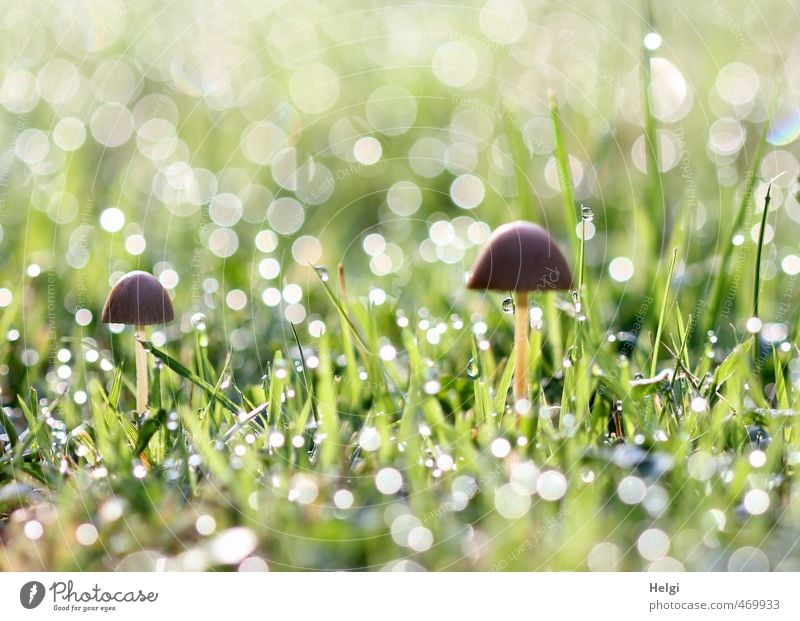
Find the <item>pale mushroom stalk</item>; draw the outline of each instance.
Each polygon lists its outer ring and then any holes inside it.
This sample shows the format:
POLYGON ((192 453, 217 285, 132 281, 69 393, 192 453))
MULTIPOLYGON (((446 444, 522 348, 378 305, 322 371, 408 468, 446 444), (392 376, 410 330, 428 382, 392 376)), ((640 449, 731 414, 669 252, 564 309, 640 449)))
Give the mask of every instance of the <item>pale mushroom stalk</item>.
POLYGON ((136 399, 136 407, 137 413, 141 414, 147 410, 148 402, 148 375, 146 351, 141 343, 146 337, 145 326, 140 324, 135 326, 134 336, 136 341, 135 346, 136 388, 137 388, 136 399))
POLYGON ((529 332, 528 291, 516 291, 515 296, 515 358, 513 393, 515 403, 527 398, 527 372, 528 364, 529 332))

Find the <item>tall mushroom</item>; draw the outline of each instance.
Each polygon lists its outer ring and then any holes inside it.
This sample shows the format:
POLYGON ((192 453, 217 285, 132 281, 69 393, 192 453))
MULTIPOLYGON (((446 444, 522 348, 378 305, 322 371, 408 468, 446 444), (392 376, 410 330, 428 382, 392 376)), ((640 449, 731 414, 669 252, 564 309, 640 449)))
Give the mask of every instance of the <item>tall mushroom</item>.
POLYGON ((468 289, 496 290, 513 292, 515 305, 515 342, 514 397, 515 403, 527 397, 527 363, 529 342, 528 331, 529 326, 528 295, 530 291, 565 290, 572 287, 572 275, 565 258, 553 239, 543 228, 530 222, 516 221, 499 227, 492 234, 478 255, 467 282, 468 289))
POLYGON ((100 320, 105 323, 125 324, 135 326, 134 334, 136 342, 135 347, 136 381, 136 410, 140 416, 146 411, 148 400, 148 380, 146 352, 140 341, 145 338, 145 326, 166 323, 173 320, 174 313, 171 301, 167 292, 156 277, 144 271, 132 271, 123 276, 112 288, 105 303, 100 320))

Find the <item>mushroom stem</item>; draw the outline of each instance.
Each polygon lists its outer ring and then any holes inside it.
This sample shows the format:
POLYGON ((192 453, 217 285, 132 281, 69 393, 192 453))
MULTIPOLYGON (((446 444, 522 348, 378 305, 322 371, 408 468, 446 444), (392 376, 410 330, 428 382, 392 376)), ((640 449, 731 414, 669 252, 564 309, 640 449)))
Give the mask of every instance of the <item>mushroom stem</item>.
POLYGON ((147 363, 146 352, 141 341, 145 339, 145 327, 142 325, 135 325, 135 338, 136 342, 135 347, 136 383, 136 411, 141 417, 147 409, 148 397, 148 386, 147 363))
POLYGON ((528 296, 528 291, 515 291, 515 354, 514 387, 513 393, 515 404, 523 399, 527 399, 528 386, 527 379, 529 337, 528 296))

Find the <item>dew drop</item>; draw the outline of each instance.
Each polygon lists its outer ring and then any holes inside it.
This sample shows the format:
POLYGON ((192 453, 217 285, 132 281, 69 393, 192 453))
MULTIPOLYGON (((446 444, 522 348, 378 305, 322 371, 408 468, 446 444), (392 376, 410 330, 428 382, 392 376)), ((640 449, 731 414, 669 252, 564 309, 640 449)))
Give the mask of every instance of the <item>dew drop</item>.
POLYGON ((576 315, 581 315, 582 311, 582 306, 579 293, 577 290, 571 290, 570 292, 573 303, 575 310, 576 315))
POLYGON ((581 206, 581 217, 584 222, 592 222, 594 218, 594 213, 591 207, 581 206))
POLYGON ((199 331, 205 331, 206 327, 206 322, 205 324, 206 316, 202 313, 199 312, 192 315, 190 321, 192 328, 199 331))
POLYGON ((323 282, 327 282, 329 279, 329 273, 328 269, 322 266, 316 266, 314 269, 320 278, 323 282))
POLYGON ((503 300, 501 308, 504 313, 508 314, 512 314, 515 310, 515 306, 512 297, 508 297, 503 300))
POLYGON ((477 362, 474 358, 470 358, 467 364, 466 371, 468 376, 473 379, 480 377, 480 370, 479 366, 477 362))

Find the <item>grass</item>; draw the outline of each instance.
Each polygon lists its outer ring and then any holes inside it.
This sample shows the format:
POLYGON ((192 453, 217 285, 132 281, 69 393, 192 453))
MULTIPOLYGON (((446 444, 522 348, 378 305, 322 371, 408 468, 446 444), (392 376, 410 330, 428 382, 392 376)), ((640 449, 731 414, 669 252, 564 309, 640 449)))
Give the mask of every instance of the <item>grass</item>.
MULTIPOLYGON (((561 72, 533 92, 511 82, 478 83, 458 100, 434 70, 388 63, 379 42, 338 50, 342 17, 325 11, 315 39, 332 45, 318 54, 340 80, 335 106, 315 112, 326 91, 304 100, 274 31, 269 51, 240 39, 271 82, 255 104, 242 94, 228 110, 223 73, 239 96, 255 83, 235 50, 215 42, 229 72, 202 74, 222 91, 199 96, 193 81, 166 82, 155 68, 135 98, 165 97, 151 115, 170 117, 178 146, 163 162, 149 155, 146 130, 123 146, 104 149, 93 137, 37 167, 35 138, 4 179, 0 293, 0 570, 220 569, 635 570, 798 569, 800 565, 800 367, 793 333, 798 325, 794 270, 780 267, 796 253, 796 223, 789 217, 797 181, 772 177, 769 154, 797 157, 796 145, 772 145, 760 114, 737 116, 746 137, 733 155, 706 157, 712 125, 696 107, 674 124, 658 121, 652 113, 650 58, 668 57, 685 71, 697 99, 712 95, 719 66, 740 59, 716 21, 700 28, 716 57, 681 65, 698 43, 673 14, 657 15, 665 48, 641 50, 641 20, 616 39, 598 27, 560 38, 561 72), (531 412, 512 411, 513 317, 503 308, 505 295, 465 291, 463 276, 479 246, 479 233, 521 217, 545 224, 574 262, 577 291, 532 293, 529 369, 531 412), (177 320, 145 341, 150 371, 150 412, 135 416, 134 339, 97 321, 112 276, 136 268, 154 271, 171 284, 177 320), (595 111, 559 75, 580 75, 589 32, 599 37, 608 58, 631 58, 631 67, 598 67, 597 100, 614 102, 630 69, 643 64, 641 120, 631 121, 625 110, 595 111), (287 181, 278 162, 258 163, 264 120, 298 164, 315 164, 287 181), (179 185, 186 161, 199 179, 212 170, 215 190, 201 200, 169 202, 168 178, 179 185), (685 167, 658 156, 655 137, 684 130, 685 167), (401 133, 409 102, 394 90, 389 107, 364 103, 387 82, 406 90, 415 102, 415 118, 401 133), (454 183, 468 173, 483 181, 484 199, 466 210, 454 183), (352 159, 357 137, 375 138, 383 150, 373 165, 352 159), (236 223, 224 207, 229 193, 241 200, 236 223), (103 225, 113 206, 125 215, 120 227, 103 225), (633 274, 614 271, 614 258, 631 258, 633 274), (228 256, 219 249, 234 230, 239 248, 228 256), (283 213, 304 219, 301 228, 288 232, 283 213), (448 169, 435 141, 452 147, 448 169), (634 146, 640 137, 645 147, 637 164, 634 146), (755 315, 764 326, 749 333, 755 315)), ((25 114, 6 109, 7 126, 46 132, 52 154, 60 110, 43 100, 25 114)), ((153 9, 189 59, 187 75, 212 63, 182 33, 185 17, 153 9)), ((133 16, 113 49, 136 68, 149 49, 133 16)), ((426 24, 418 41, 408 34, 407 53, 448 43, 426 24)), ((482 44, 475 34, 463 40, 499 61, 525 49, 482 44)), ((470 33, 472 26, 435 12, 446 31, 470 33)), ((112 52, 99 50, 85 58, 87 76, 112 52)), ((253 14, 246 31, 272 28, 268 15, 253 14)), ((595 24, 609 17, 586 3, 595 24)))

